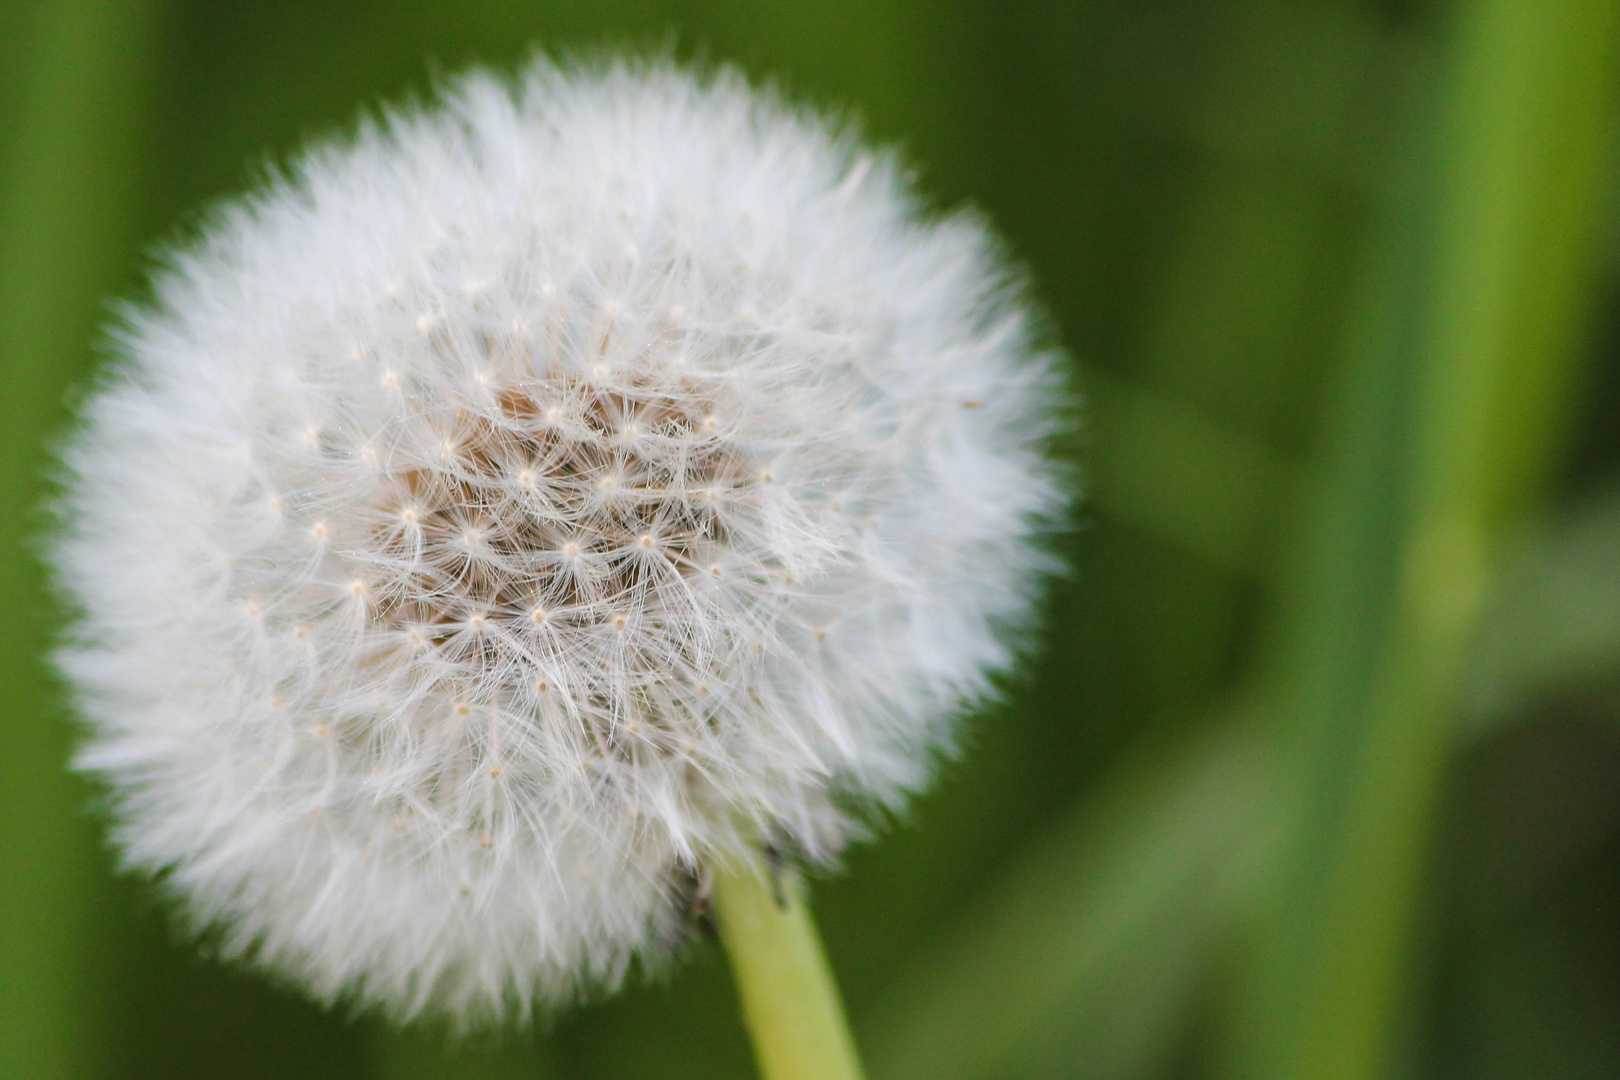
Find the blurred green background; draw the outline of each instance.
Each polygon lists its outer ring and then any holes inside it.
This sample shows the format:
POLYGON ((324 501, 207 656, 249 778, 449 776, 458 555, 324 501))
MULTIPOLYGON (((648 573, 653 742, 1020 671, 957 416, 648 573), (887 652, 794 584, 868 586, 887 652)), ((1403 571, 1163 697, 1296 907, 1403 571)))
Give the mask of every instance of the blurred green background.
POLYGON ((1084 423, 1060 448, 1082 466, 1087 499, 1061 544, 1075 572, 1052 588, 1040 649, 926 798, 814 891, 820 922, 874 1080, 1620 1077, 1620 276, 1613 146, 1620 13, 1614 0, 925 0, 780 4, 753 0, 2 0, 0 11, 0 1076, 23 1078, 749 1077, 753 1070, 719 949, 704 940, 669 978, 557 1018, 547 1029, 465 1044, 326 1012, 176 941, 153 889, 113 874, 87 786, 65 774, 71 726, 40 660, 60 622, 34 560, 50 449, 92 364, 111 298, 140 296, 150 252, 312 139, 351 127, 360 108, 430 93, 436 78, 476 61, 511 68, 532 50, 627 46, 738 64, 804 100, 859 116, 873 138, 901 146, 935 204, 983 207, 1029 270, 1085 396, 1084 423))

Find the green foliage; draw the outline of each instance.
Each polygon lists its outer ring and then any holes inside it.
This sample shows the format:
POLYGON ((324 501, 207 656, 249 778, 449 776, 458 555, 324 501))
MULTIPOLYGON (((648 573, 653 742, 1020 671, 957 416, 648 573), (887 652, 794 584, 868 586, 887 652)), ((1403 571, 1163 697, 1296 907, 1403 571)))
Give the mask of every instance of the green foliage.
POLYGON ((113 877, 83 786, 61 768, 72 739, 40 659, 59 623, 32 557, 50 443, 90 365, 106 298, 137 290, 143 251, 304 143, 473 60, 512 65, 535 44, 567 50, 625 43, 738 64, 811 100, 855 111, 876 137, 901 143, 942 206, 971 199, 1003 227, 1077 363, 1085 422, 1064 445, 1084 475, 1089 504, 1064 544, 1074 575, 1054 584, 1041 649, 915 810, 815 891, 823 933, 874 1079, 1613 1076, 1620 1062, 1620 562, 1620 362, 1595 316, 1615 322, 1617 283, 1598 274, 1614 218, 1607 184, 1620 14, 1612 0, 1167 0, 770 4, 740 0, 395 1, 20 0, 0 10, 0 591, 0 1075, 24 1077, 747 1077, 752 1067, 723 960, 707 940, 667 979, 559 1018, 552 1028, 466 1044, 322 1011, 175 941, 153 887, 113 877))

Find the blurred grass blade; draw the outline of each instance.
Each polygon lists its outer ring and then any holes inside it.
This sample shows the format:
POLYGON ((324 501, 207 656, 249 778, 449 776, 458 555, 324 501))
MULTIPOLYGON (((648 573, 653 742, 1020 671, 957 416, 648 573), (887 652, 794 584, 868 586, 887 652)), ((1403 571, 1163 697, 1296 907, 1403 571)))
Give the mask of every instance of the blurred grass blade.
POLYGON ((41 1080, 92 1075, 98 1070, 106 1016, 97 983, 106 967, 96 926, 102 860, 85 812, 86 790, 66 775, 67 728, 55 714, 40 660, 52 627, 38 569, 25 548, 39 522, 31 512, 41 496, 42 435, 61 418, 64 387, 86 364, 104 296, 125 281, 132 248, 136 181, 148 149, 160 4, 138 0, 60 0, 36 7, 25 47, 12 141, 0 159, 0 351, 5 389, 0 402, 0 679, 4 752, 0 759, 0 1076, 41 1080))
POLYGON ((1276 814, 1265 796, 1276 789, 1274 764, 1252 715, 1242 714, 1178 747, 1148 746, 1052 833, 1023 853, 983 901, 969 910, 895 978, 888 996, 855 1019, 876 1080, 927 1080, 947 1076, 970 1080, 1017 1075, 1074 1076, 1094 1080, 1141 1075, 1171 1045, 1165 1034, 1189 1002, 1194 981, 1209 960, 1209 946, 1251 894, 1254 881, 1274 848, 1276 814))
POLYGON ((1544 483, 1591 297, 1599 204, 1611 125, 1617 18, 1613 3, 1588 0, 1470 0, 1459 7, 1454 48, 1442 93, 1429 219, 1405 240, 1412 293, 1404 326, 1359 359, 1335 452, 1343 458, 1323 505, 1363 506, 1340 530, 1320 530, 1292 599, 1296 624, 1281 635, 1310 747, 1302 761, 1312 824, 1294 855, 1293 883, 1278 899, 1272 957, 1263 964, 1240 1075, 1360 1080, 1389 1075, 1407 973, 1424 846, 1455 726, 1468 647, 1501 535, 1530 508, 1544 483))

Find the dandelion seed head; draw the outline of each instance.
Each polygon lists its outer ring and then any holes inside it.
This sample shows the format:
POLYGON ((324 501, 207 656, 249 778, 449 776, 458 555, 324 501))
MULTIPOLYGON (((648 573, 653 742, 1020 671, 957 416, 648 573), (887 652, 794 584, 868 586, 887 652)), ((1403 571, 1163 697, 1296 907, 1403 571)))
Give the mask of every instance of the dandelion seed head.
POLYGON ((962 711, 990 694, 1049 562, 1038 542, 1065 503, 1040 443, 1055 427, 1056 377, 991 236, 969 215, 929 219, 889 159, 724 71, 702 79, 657 62, 559 69, 539 62, 513 82, 472 74, 432 105, 308 154, 283 182, 227 207, 156 282, 156 301, 123 328, 121 365, 89 400, 68 464, 56 575, 83 613, 59 659, 92 730, 77 762, 110 783, 126 863, 163 877, 195 927, 215 930, 223 950, 298 979, 318 997, 480 1025, 615 985, 636 958, 655 964, 688 932, 695 870, 764 840, 814 865, 832 861, 870 807, 895 807, 926 782, 962 711))

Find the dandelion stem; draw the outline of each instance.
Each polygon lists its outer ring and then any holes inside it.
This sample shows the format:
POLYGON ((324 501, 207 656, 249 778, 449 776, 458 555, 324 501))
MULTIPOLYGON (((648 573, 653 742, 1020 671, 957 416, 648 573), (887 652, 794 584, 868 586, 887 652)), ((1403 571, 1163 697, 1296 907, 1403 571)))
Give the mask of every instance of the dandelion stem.
POLYGON ((722 869, 714 888, 714 911, 727 952, 762 1080, 860 1080, 863 1074, 834 980, 797 876, 785 871, 773 882, 757 867, 722 869))

